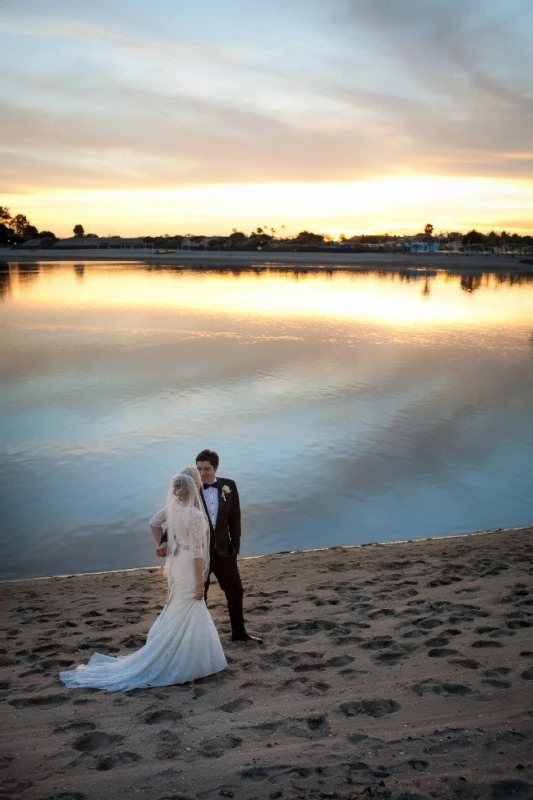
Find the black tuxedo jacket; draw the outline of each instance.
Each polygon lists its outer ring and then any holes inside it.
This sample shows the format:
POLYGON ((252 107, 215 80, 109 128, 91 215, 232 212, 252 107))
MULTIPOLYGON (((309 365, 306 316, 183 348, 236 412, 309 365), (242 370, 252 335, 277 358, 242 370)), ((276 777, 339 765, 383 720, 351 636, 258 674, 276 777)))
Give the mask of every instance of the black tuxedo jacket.
POLYGON ((202 490, 199 491, 208 517, 210 528, 210 554, 216 553, 221 556, 229 557, 238 555, 240 550, 241 530, 241 516, 239 496, 235 481, 230 479, 217 476, 219 507, 215 526, 212 525, 205 503, 202 490))

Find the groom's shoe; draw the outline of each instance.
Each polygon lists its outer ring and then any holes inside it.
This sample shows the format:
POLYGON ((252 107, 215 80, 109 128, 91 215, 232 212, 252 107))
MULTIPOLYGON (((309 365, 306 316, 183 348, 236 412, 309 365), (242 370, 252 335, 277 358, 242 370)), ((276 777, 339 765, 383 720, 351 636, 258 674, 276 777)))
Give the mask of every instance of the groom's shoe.
POLYGON ((232 635, 232 641, 254 642, 254 643, 259 645, 263 644, 263 639, 246 633, 242 635, 232 635))

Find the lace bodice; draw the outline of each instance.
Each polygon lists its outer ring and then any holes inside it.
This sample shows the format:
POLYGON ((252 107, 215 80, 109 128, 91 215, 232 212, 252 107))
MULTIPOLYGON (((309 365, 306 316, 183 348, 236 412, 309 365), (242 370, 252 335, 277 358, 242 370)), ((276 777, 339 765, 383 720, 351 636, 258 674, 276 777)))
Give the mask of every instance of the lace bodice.
POLYGON ((187 525, 183 527, 180 531, 178 542, 179 546, 192 551, 192 557, 205 559, 207 554, 205 553, 207 541, 207 522, 202 512, 195 508, 188 508, 186 511, 189 518, 187 525))
POLYGON ((167 510, 165 506, 151 518, 149 524, 154 526, 161 527, 167 522, 167 510))
MULTIPOLYGON (((179 546, 175 550, 176 554, 180 549, 192 551, 193 558, 201 558, 206 559, 208 554, 206 550, 207 521, 203 513, 194 507, 185 508, 181 507, 181 512, 177 520, 177 528, 174 532, 175 544, 179 546)), ((152 517, 150 521, 150 525, 161 527, 167 523, 168 519, 167 508, 165 507, 152 517)))

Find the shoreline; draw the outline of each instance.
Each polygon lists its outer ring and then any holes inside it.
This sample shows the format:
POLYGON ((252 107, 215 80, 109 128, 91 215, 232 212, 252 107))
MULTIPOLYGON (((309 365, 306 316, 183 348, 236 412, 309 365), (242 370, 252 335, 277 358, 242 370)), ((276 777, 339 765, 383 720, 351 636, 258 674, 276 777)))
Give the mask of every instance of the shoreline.
POLYGON ((239 268, 260 268, 291 269, 296 265, 305 268, 321 270, 345 270, 364 271, 373 268, 386 271, 396 271, 404 268, 431 271, 457 271, 461 275, 463 271, 508 272, 527 274, 533 273, 533 264, 523 264, 520 259, 528 257, 466 255, 455 253, 427 255, 423 254, 282 252, 272 251, 251 252, 237 251, 179 251, 166 254, 144 251, 91 250, 83 251, 56 251, 51 250, 19 251, 0 247, 0 260, 11 264, 20 263, 52 263, 68 261, 80 263, 117 262, 145 263, 149 265, 165 265, 186 268, 192 267, 239 268))
POLYGON ((228 660, 226 671, 193 683, 118 693, 64 687, 57 673, 88 661, 91 653, 126 654, 140 648, 165 599, 167 586, 160 567, 6 583, 1 594, 3 643, 0 653, 0 696, 4 703, 0 795, 27 800, 126 798, 132 791, 142 800, 217 800, 221 795, 239 800, 354 799, 395 800, 502 800, 533 797, 532 741, 533 629, 533 527, 393 543, 330 548, 243 559, 239 565, 245 590, 245 612, 249 631, 265 638, 264 646, 232 643, 225 600, 217 584, 210 589, 208 604, 228 660))
MULTIPOLYGON (((431 537, 421 537, 404 540, 396 540, 389 542, 372 542, 350 545, 333 545, 326 547, 296 550, 288 550, 251 556, 239 557, 239 563, 281 556, 305 554, 378 547, 389 547, 429 541, 439 541, 453 539, 460 539, 497 533, 520 532, 533 530, 533 524, 524 526, 490 529, 485 530, 431 537)), ((148 571, 160 568, 160 564, 155 565, 91 572, 68 573, 56 575, 50 575, 22 578, 0 579, 0 585, 40 581, 64 579, 71 579, 80 577, 121 574, 148 571)))

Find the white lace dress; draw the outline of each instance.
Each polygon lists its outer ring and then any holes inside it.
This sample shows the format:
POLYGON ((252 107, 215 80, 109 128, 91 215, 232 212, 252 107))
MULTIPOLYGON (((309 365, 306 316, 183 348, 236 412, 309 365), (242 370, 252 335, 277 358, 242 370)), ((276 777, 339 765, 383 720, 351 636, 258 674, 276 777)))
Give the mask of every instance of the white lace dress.
POLYGON ((99 688, 111 691, 127 691, 137 688, 162 686, 183 683, 221 671, 227 664, 217 631, 204 601, 195 601, 195 582, 193 558, 203 558, 206 564, 209 554, 205 516, 195 508, 187 508, 181 535, 177 540, 169 567, 169 591, 165 606, 148 633, 146 644, 136 652, 125 656, 113 657, 95 653, 87 664, 59 674, 60 679, 70 688, 85 687, 99 688))

